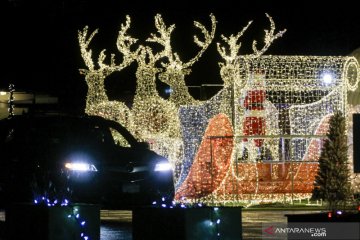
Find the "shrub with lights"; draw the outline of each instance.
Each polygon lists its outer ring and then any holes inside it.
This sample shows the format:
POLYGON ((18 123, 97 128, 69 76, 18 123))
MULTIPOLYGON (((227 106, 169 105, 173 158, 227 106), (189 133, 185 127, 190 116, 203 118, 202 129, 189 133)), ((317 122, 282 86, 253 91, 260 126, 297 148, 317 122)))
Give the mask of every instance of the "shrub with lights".
POLYGON ((346 123, 345 116, 340 112, 336 112, 330 119, 330 126, 319 160, 319 168, 315 179, 313 192, 312 193, 312 197, 316 199, 321 199, 327 202, 329 209, 335 211, 342 204, 344 208, 349 202, 353 200, 353 195, 350 182, 350 173, 348 165, 348 144, 347 137, 345 133, 346 127, 346 123))

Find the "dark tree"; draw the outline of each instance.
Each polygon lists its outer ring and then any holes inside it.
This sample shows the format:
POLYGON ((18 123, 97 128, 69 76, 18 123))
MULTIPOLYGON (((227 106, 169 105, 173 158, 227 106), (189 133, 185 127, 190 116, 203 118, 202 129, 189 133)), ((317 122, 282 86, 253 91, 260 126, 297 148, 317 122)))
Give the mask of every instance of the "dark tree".
POLYGON ((350 180, 350 172, 348 166, 348 149, 346 131, 346 120, 342 113, 338 111, 330 118, 329 126, 329 130, 326 137, 319 160, 319 166, 317 175, 315 179, 314 188, 312 195, 312 199, 317 200, 321 199, 329 204, 329 209, 334 210, 342 203, 344 207, 353 198, 350 180))

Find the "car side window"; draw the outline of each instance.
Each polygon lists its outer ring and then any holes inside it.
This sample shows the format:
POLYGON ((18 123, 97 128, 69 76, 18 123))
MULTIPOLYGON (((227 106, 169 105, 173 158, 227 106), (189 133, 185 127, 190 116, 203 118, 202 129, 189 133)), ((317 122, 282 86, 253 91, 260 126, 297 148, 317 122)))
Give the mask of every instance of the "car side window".
POLYGON ((110 130, 112 137, 113 138, 115 143, 116 143, 116 145, 124 147, 130 147, 130 143, 126 140, 122 134, 121 134, 116 130, 112 128, 110 128, 110 130))
POLYGON ((114 144, 114 142, 111 136, 110 130, 100 125, 93 125, 91 129, 91 133, 92 137, 96 138, 100 143, 104 144, 114 144))
POLYGON ((70 136, 69 141, 74 144, 102 144, 114 144, 111 138, 110 133, 107 129, 101 126, 84 121, 79 121, 81 122, 72 123, 70 126, 69 133, 68 135, 70 136))

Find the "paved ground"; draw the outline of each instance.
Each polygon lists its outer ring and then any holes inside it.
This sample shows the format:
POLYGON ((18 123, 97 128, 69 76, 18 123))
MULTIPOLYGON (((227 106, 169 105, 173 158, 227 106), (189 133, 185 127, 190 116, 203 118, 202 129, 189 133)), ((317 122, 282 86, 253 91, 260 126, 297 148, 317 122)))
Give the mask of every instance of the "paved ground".
MULTIPOLYGON (((296 213, 300 214, 310 212, 308 211, 265 211, 254 210, 249 211, 245 210, 242 213, 242 217, 243 239, 248 240, 265 239, 262 236, 262 223, 286 223, 287 221, 286 214, 291 214, 296 213)), ((132 239, 131 234, 131 222, 132 218, 131 211, 102 211, 101 214, 102 223, 101 234, 101 240, 107 240, 124 239, 130 240, 132 239), (110 223, 114 225, 106 225, 110 223)))
POLYGON ((246 240, 265 239, 262 236, 262 224, 267 223, 286 223, 287 219, 286 214, 295 214, 307 213, 310 211, 265 211, 248 211, 244 210, 242 213, 242 221, 243 235, 243 239, 246 240))
MULTIPOLYGON (((132 240, 132 211, 113 211, 101 210, 101 219, 100 240, 132 240)), ((286 214, 299 213, 304 213, 310 211, 272 211, 260 210, 254 211, 244 210, 242 213, 243 240, 251 240, 262 239, 262 223, 280 223, 287 222, 286 214)), ((0 212, 0 240, 3 240, 2 235, 4 231, 4 223, 5 219, 4 212, 0 212)))

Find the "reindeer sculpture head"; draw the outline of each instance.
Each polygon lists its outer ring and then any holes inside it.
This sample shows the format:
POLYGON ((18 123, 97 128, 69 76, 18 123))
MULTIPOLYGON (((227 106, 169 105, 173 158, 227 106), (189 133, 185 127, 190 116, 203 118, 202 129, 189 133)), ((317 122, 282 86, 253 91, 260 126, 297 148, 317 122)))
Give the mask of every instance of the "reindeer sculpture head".
POLYGON ((285 29, 275 34, 275 24, 272 18, 267 14, 266 15, 270 22, 270 30, 264 29, 265 33, 264 44, 263 48, 259 50, 257 47, 257 42, 255 39, 252 44, 253 54, 243 55, 243 58, 240 58, 239 51, 241 46, 241 42, 238 42, 240 38, 248 28, 251 25, 252 21, 248 22, 248 23, 238 34, 227 37, 221 35, 222 40, 228 45, 228 49, 218 43, 217 44, 217 49, 221 56, 225 61, 225 63, 219 63, 220 67, 220 73, 222 78, 224 82, 225 87, 230 85, 235 82, 242 87, 245 83, 244 79, 241 78, 244 72, 248 71, 247 66, 247 62, 258 58, 266 52, 271 45, 273 41, 282 36, 286 31, 285 29))
POLYGON ((136 92, 136 96, 149 97, 158 96, 156 88, 156 74, 162 70, 156 67, 157 61, 163 56, 163 52, 161 52, 154 54, 151 48, 147 46, 140 46, 139 50, 139 54, 137 59, 138 63, 138 67, 136 72, 137 84, 136 92))
POLYGON ((88 69, 80 69, 80 73, 84 75, 88 86, 88 91, 86 103, 87 108, 92 105, 108 100, 104 85, 104 79, 113 72, 120 71, 131 64, 137 57, 139 49, 133 51, 130 49, 133 44, 137 42, 137 39, 133 38, 126 33, 130 26, 130 17, 126 15, 126 20, 125 24, 121 24, 116 44, 118 50, 122 53, 123 57, 122 62, 118 64, 115 63, 115 55, 111 53, 110 64, 103 63, 106 58, 105 49, 100 52, 97 63, 99 68, 96 68, 92 58, 92 50, 88 47, 93 38, 98 33, 98 28, 88 36, 88 26, 85 26, 83 30, 78 32, 78 39, 80 47, 81 55, 88 69))
POLYGON ((150 38, 146 41, 158 43, 164 47, 163 56, 166 60, 161 63, 165 71, 159 74, 159 79, 163 82, 169 85, 172 89, 172 93, 169 100, 175 103, 177 106, 194 102, 195 101, 188 93, 185 81, 185 75, 187 75, 191 72, 190 67, 196 62, 197 62, 214 38, 216 26, 216 18, 211 14, 210 16, 212 24, 211 33, 200 23, 196 21, 194 23, 195 27, 199 28, 204 35, 204 41, 199 40, 198 36, 194 36, 194 41, 201 49, 194 57, 187 62, 182 61, 177 53, 172 51, 171 42, 171 35, 176 26, 173 24, 168 27, 165 24, 161 15, 157 14, 155 17, 155 24, 158 35, 153 33, 152 33, 150 38))
POLYGON ((136 89, 132 111, 136 128, 137 135, 144 139, 153 138, 154 136, 173 137, 180 137, 179 120, 177 114, 177 109, 174 104, 160 97, 156 88, 156 74, 163 69, 156 67, 158 60, 164 56, 164 51, 161 51, 154 54, 151 48, 147 46, 140 46, 139 54, 137 59, 138 63, 138 67, 136 73, 137 82, 136 89))

